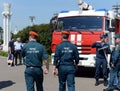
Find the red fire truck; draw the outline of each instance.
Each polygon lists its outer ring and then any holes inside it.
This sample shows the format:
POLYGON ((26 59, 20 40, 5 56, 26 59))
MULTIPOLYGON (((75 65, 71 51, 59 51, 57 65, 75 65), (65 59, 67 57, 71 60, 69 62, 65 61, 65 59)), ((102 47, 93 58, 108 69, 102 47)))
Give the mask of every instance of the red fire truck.
POLYGON ((105 34, 106 32, 109 36, 109 41, 111 48, 111 50, 114 45, 114 39, 115 33, 120 33, 120 19, 119 14, 118 14, 113 11, 108 10, 104 9, 93 9, 92 6, 88 5, 87 3, 83 2, 80 0, 78 0, 79 4, 79 6, 81 10, 75 11, 62 11, 56 15, 56 16, 52 18, 50 22, 52 35, 52 41, 51 45, 52 53, 52 60, 53 62, 54 53, 57 45, 61 42, 60 33, 63 30, 69 31, 70 32, 69 41, 70 41, 77 46, 77 48, 80 54, 80 59, 79 66, 90 67, 94 67, 95 65, 96 50, 93 48, 91 48, 91 44, 92 46, 93 42, 101 40, 100 39, 100 34, 105 34))

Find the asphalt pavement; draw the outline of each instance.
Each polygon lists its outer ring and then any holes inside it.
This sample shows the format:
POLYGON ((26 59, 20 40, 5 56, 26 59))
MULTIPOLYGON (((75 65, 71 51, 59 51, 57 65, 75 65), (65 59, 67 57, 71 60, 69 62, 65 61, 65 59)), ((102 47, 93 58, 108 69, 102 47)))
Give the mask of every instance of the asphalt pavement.
MULTIPOLYGON (((1 57, 0 58, 0 91, 26 91, 26 86, 24 78, 24 71, 25 67, 24 65, 20 65, 13 67, 8 67, 7 62, 7 58, 1 57)), ((97 86, 94 86, 95 81, 94 77, 89 77, 89 74, 86 75, 88 76, 77 76, 75 79, 75 85, 76 91, 103 91, 104 88, 107 88, 103 86, 103 80, 101 79, 100 83, 101 83, 100 85, 96 87, 97 86)), ((53 76, 52 73, 52 65, 50 65, 50 70, 48 75, 44 75, 44 91, 58 91, 58 86, 59 86, 58 82, 58 78, 53 76)), ((82 75, 82 72, 81 73, 82 75)))

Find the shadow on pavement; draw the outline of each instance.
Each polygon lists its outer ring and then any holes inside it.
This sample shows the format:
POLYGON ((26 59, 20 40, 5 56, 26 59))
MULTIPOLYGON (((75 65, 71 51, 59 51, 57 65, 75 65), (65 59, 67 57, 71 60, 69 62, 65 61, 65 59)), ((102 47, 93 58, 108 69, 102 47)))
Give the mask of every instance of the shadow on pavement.
MULTIPOLYGON (((95 74, 95 68, 89 67, 84 68, 86 67, 79 67, 77 71, 76 72, 76 77, 81 77, 94 78, 95 74)), ((100 78, 103 78, 103 72, 101 67, 100 72, 100 78)), ((108 70, 108 75, 109 73, 109 68, 108 70)))
POLYGON ((0 89, 11 86, 12 85, 16 83, 10 80, 7 81, 0 81, 0 89))
POLYGON ((95 70, 94 68, 91 68, 79 67, 76 72, 76 77, 81 77, 94 78, 95 70))

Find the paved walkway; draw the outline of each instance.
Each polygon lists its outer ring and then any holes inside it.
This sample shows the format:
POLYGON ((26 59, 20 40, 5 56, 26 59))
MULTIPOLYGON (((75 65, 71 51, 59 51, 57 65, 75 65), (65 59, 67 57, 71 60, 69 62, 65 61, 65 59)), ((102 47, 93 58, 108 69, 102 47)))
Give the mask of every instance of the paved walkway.
MULTIPOLYGON (((24 72, 25 66, 23 65, 21 65, 13 67, 8 67, 7 62, 7 58, 1 57, 0 58, 0 91, 26 91, 26 86, 24 78, 24 72)), ((44 75, 44 91, 57 91, 54 89, 58 89, 58 85, 57 76, 55 79, 51 73, 52 73, 51 70, 48 75, 44 75)), ((50 70, 52 69, 52 66, 50 66, 50 70)))
POLYGON ((7 58, 1 57, 0 58, 0 91, 26 91, 25 83, 24 78, 24 69, 25 67, 23 65, 14 67, 8 67, 7 62, 7 58))
MULTIPOLYGON (((8 67, 7 62, 7 58, 0 57, 0 91, 26 91, 26 87, 24 77, 24 72, 25 66, 23 65, 18 66, 14 67, 8 67)), ((104 87, 102 82, 103 82, 102 80, 100 85, 96 87, 97 86, 94 86, 95 80, 92 76, 92 78, 90 77, 76 77, 75 80, 76 84, 75 82, 76 86, 76 91, 103 91, 103 88, 107 88, 105 87, 104 87)), ((58 81, 57 77, 53 77, 52 72, 52 67, 50 64, 50 71, 48 75, 44 75, 44 91, 58 91, 58 81)), ((81 75, 84 72, 80 72, 81 75)), ((89 76, 89 74, 86 75, 89 76)))

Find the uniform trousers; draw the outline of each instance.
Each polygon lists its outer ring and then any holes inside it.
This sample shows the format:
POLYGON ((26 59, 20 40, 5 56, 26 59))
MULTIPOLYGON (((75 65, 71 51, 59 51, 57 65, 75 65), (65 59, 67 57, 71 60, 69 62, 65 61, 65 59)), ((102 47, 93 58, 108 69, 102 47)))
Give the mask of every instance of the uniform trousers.
POLYGON ((98 79, 100 78, 100 72, 102 70, 100 70, 102 66, 103 75, 103 78, 106 79, 108 78, 108 72, 107 67, 107 63, 106 59, 104 59, 96 58, 96 67, 95 78, 98 79))
POLYGON ((27 67, 24 73, 25 73, 25 82, 26 80, 27 91, 35 91, 34 84, 35 82, 36 84, 36 90, 39 91, 43 91, 43 72, 42 68, 34 67, 27 67))
POLYGON ((118 66, 117 64, 115 68, 111 68, 110 73, 110 77, 108 85, 109 85, 108 88, 112 89, 116 88, 115 87, 114 83, 116 79, 115 78, 117 75, 118 77, 117 81, 118 79, 117 83, 117 86, 120 90, 120 63, 118 66))
POLYGON ((59 83, 59 91, 66 91, 66 84, 67 82, 68 91, 75 91, 75 67, 73 66, 60 65, 58 69, 58 73, 59 83))
POLYGON ((108 86, 110 89, 114 89, 115 85, 114 87, 114 83, 116 79, 117 73, 116 69, 112 68, 110 70, 109 78, 110 76, 108 86))

